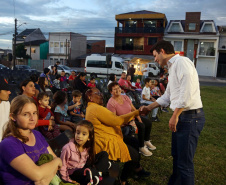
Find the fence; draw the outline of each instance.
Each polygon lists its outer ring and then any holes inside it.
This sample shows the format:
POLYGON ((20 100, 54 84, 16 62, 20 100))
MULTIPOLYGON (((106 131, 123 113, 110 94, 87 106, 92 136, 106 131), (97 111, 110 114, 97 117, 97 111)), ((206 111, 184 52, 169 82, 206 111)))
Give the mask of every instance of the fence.
MULTIPOLYGON (((38 71, 42 72, 44 68, 47 68, 51 65, 55 65, 55 62, 52 60, 28 60, 28 65, 32 68, 37 70, 38 71)), ((61 62, 62 65, 65 65, 65 62, 61 62)))

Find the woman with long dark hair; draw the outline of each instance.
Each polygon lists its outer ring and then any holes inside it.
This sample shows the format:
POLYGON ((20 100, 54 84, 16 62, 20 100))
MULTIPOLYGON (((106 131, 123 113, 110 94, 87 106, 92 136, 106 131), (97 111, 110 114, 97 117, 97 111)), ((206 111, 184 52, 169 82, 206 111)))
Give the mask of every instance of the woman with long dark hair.
POLYGON ((88 88, 85 80, 86 78, 86 73, 82 72, 76 77, 76 79, 74 81, 74 89, 78 90, 82 93, 85 93, 88 88))

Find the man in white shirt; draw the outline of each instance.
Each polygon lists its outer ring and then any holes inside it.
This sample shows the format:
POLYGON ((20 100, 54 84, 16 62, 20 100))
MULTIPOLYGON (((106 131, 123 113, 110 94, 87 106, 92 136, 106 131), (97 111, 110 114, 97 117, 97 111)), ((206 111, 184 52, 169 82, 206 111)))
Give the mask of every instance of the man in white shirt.
POLYGON ((156 62, 160 64, 161 67, 168 66, 169 70, 168 84, 165 93, 153 103, 145 107, 139 108, 142 110, 151 110, 159 106, 167 107, 170 103, 170 108, 174 111, 172 116, 169 122, 169 127, 172 132, 172 145, 173 167, 173 173, 170 178, 168 183, 169 185, 173 184, 194 185, 194 167, 193 160, 199 136, 203 128, 205 122, 205 118, 204 113, 202 107, 203 107, 201 99, 198 75, 194 65, 192 61, 186 57, 175 55, 174 49, 171 43, 167 41, 161 40, 152 47, 151 52, 152 52, 156 62))
POLYGON ((11 93, 9 89, 9 87, 8 83, 4 78, 0 78, 0 142, 2 139, 3 131, 3 127, 6 122, 8 121, 9 117, 10 108, 10 104, 8 100, 11 93))

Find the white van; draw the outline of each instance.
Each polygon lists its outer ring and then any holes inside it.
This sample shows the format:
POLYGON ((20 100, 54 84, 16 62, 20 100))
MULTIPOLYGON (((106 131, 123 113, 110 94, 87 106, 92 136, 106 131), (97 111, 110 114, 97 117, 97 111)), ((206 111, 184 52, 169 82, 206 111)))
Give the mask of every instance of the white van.
POLYGON ((85 70, 84 70, 87 74, 88 75, 92 74, 93 75, 96 77, 106 77, 108 72, 108 74, 114 73, 115 74, 117 75, 115 76, 121 75, 121 74, 124 70, 123 63, 123 59, 119 57, 115 57, 113 56, 111 57, 111 61, 108 67, 107 69, 107 67, 106 56, 102 56, 98 54, 92 54, 91 56, 87 56, 86 58, 85 65, 85 70))
POLYGON ((150 77, 154 76, 158 76, 160 72, 160 70, 158 66, 157 67, 156 63, 150 63, 146 64, 148 65, 147 69, 148 67, 148 76, 150 77))

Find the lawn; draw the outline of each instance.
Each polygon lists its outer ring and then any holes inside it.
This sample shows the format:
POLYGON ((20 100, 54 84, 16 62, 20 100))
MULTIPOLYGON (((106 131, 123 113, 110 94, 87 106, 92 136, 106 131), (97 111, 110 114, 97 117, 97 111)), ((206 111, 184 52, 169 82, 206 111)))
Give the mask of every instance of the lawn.
MULTIPOLYGON (((196 185, 221 185, 226 184, 226 170, 223 169, 226 167, 226 97, 226 87, 213 87, 201 86, 201 93, 203 105, 206 121, 204 128, 200 136, 199 141, 194 160, 195 168, 195 181, 196 185)), ((172 114, 172 112, 167 113, 163 112, 160 116, 161 122, 154 122, 152 129, 151 138, 152 142, 157 148, 153 153, 152 157, 146 157, 142 156, 141 163, 143 167, 151 172, 151 176, 145 180, 135 181, 130 178, 130 183, 134 185, 163 185, 167 184, 169 178, 172 172, 171 142, 171 132, 169 131, 168 124, 169 119, 172 114)))

